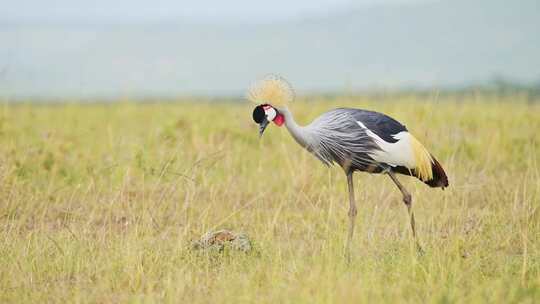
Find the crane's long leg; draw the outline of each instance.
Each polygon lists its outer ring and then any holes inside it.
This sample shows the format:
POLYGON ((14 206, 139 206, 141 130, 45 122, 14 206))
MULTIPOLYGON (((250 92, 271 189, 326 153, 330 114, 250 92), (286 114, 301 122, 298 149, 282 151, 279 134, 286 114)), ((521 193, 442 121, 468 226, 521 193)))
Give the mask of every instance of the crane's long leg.
POLYGON ((414 213, 412 209, 412 197, 411 195, 405 188, 397 178, 394 172, 388 170, 387 173, 399 189, 401 192, 403 196, 403 201, 406 205, 410 220, 410 225, 412 230, 413 236, 417 249, 419 253, 423 253, 423 250, 417 238, 416 232, 415 225, 414 213))
POLYGON ((347 172, 347 178, 349 194, 349 204, 350 204, 348 213, 349 221, 349 229, 347 243, 346 247, 348 260, 350 260, 351 249, 351 245, 354 231, 355 223, 355 219, 357 214, 357 210, 355 200, 354 193, 353 172, 347 172))

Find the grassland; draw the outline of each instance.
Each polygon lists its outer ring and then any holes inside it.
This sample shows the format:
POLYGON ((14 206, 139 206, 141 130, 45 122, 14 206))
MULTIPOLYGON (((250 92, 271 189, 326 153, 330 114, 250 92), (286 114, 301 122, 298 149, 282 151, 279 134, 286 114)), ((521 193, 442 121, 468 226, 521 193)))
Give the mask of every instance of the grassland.
POLYGON ((447 169, 451 185, 447 190, 431 189, 409 177, 400 178, 413 194, 418 232, 427 254, 418 258, 412 244, 406 214, 399 192, 386 176, 355 174, 359 214, 351 264, 345 262, 344 247, 347 225, 347 192, 345 176, 337 167, 329 169, 298 147, 284 128, 270 126, 261 142, 250 117, 252 105, 239 103, 195 103, 147 104, 125 103, 106 104, 2 105, 0 114, 0 302, 58 302, 105 303, 128 302, 215 303, 316 303, 473 302, 527 303, 540 302, 540 105, 517 95, 503 98, 470 95, 441 97, 427 96, 404 96, 386 99, 354 98, 326 99, 322 97, 292 105, 297 121, 306 123, 322 112, 336 106, 353 106, 383 111, 402 121, 435 154, 447 169), (245 232, 255 241, 255 254, 229 252, 217 256, 190 252, 190 242, 209 230, 220 227, 245 232))

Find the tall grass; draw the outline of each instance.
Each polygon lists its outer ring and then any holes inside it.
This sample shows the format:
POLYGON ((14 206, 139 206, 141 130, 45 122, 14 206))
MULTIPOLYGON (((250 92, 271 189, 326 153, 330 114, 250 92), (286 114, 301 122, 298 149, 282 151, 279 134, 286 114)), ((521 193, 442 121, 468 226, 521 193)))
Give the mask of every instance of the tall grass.
POLYGON ((532 303, 540 301, 540 135, 540 103, 527 103, 519 95, 492 101, 481 96, 444 98, 404 96, 393 101, 362 98, 325 99, 321 97, 291 105, 297 121, 306 123, 324 111, 338 105, 366 108, 387 113, 403 122, 443 164, 451 180, 448 190, 431 189, 409 177, 400 177, 412 193, 418 232, 427 254, 418 258, 411 241, 406 212, 398 190, 386 176, 355 174, 359 213, 351 263, 345 263, 344 247, 347 225, 347 188, 344 174, 338 167, 327 169, 295 143, 285 129, 270 125, 262 140, 258 139, 257 127, 251 120, 252 105, 220 103, 49 105, 4 105, 0 110, 0 302, 149 302, 204 303, 258 302, 265 303, 392 302, 475 302, 532 303), (190 241, 217 227, 246 232, 256 244, 254 254, 228 252, 218 256, 190 252, 190 241))

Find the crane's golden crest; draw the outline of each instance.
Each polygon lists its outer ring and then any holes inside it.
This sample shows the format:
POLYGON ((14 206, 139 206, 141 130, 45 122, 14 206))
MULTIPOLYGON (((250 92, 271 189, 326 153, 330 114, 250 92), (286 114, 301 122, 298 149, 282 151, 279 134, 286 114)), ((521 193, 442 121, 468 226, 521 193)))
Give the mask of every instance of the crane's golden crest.
POLYGON ((247 93, 247 99, 257 104, 262 104, 267 103, 277 107, 284 106, 293 101, 295 97, 295 94, 293 89, 289 82, 279 75, 271 74, 252 84, 247 93))

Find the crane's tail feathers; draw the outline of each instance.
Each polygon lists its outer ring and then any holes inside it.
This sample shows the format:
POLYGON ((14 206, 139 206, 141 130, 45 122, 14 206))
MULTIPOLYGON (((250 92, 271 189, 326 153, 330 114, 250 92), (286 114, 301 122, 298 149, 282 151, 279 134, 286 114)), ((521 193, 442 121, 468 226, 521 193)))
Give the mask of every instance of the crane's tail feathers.
POLYGON ((426 173, 421 171, 422 168, 418 168, 410 169, 403 166, 392 167, 393 171, 398 173, 415 177, 431 187, 439 187, 443 188, 443 189, 449 185, 447 176, 444 170, 438 160, 430 154, 429 169, 429 174, 427 179, 426 177, 426 173))
POLYGON ((410 134, 410 139, 414 156, 416 163, 416 168, 410 173, 431 187, 441 187, 443 188, 448 186, 448 180, 445 172, 441 165, 416 138, 410 134))
POLYGON ((433 158, 431 154, 428 151, 413 135, 409 133, 409 137, 416 164, 415 171, 414 175, 423 181, 427 181, 433 179, 433 172, 432 168, 433 158))
POLYGON ((439 187, 443 188, 443 189, 449 185, 447 176, 443 168, 436 158, 432 156, 431 155, 432 160, 432 164, 431 168, 433 175, 431 179, 424 181, 424 183, 425 183, 431 187, 439 187))

